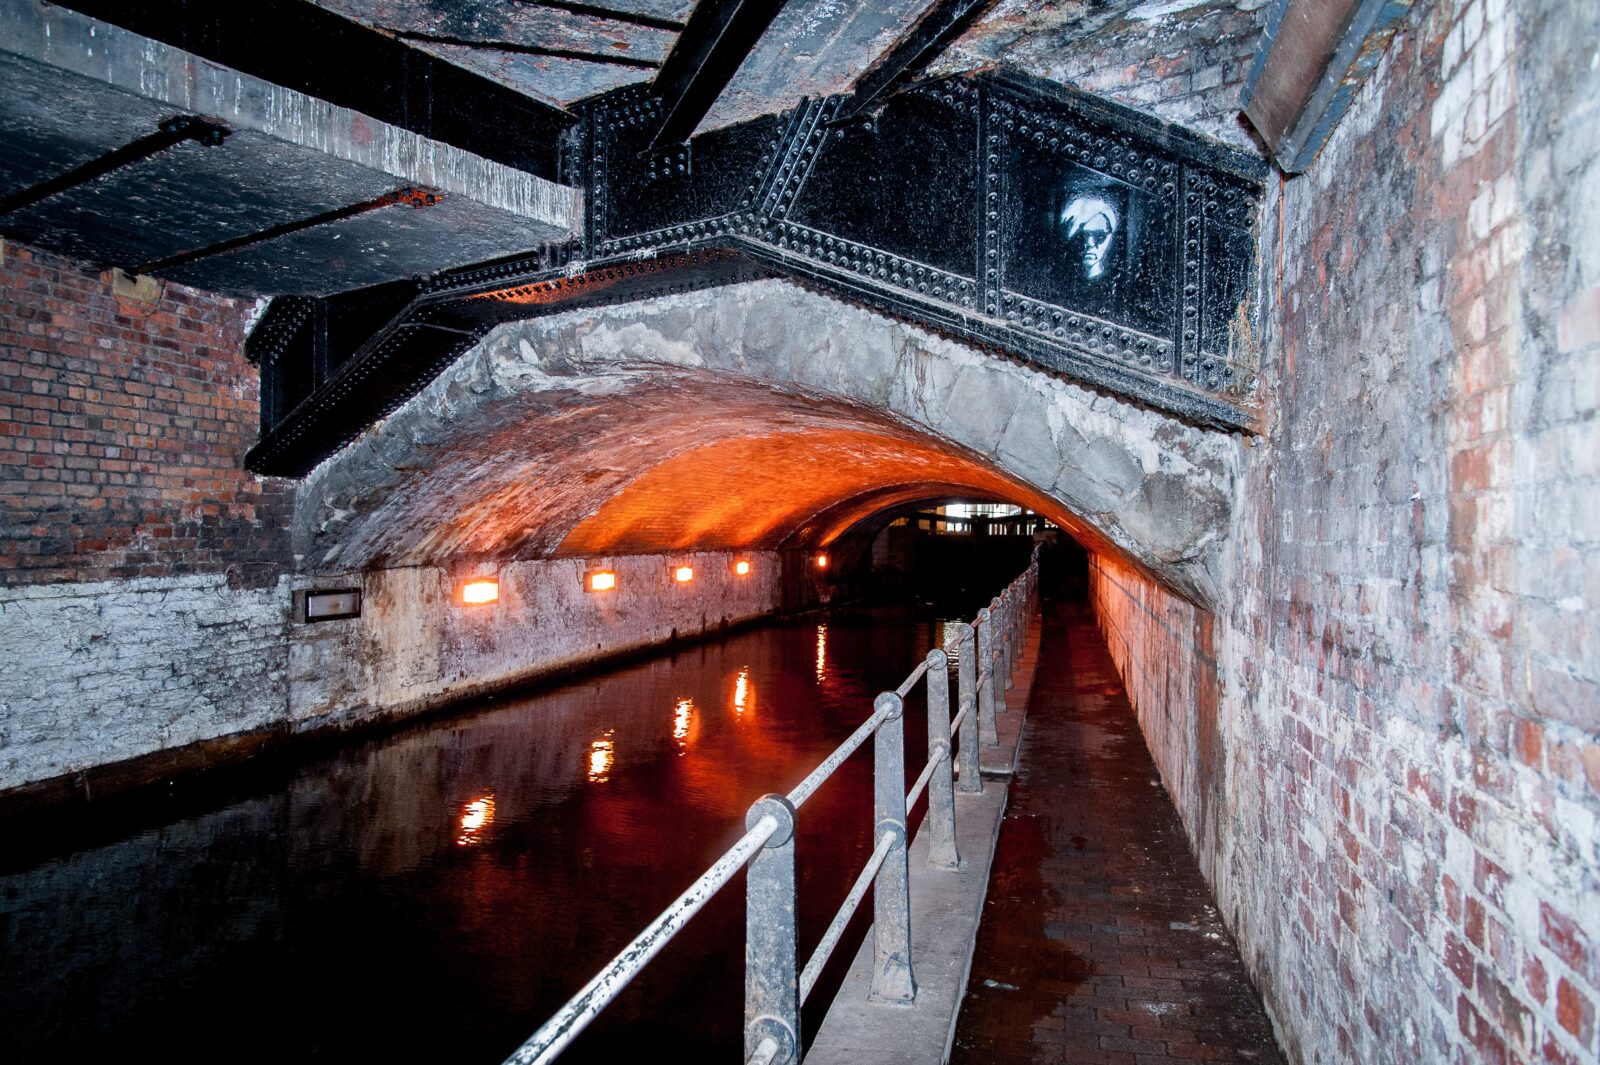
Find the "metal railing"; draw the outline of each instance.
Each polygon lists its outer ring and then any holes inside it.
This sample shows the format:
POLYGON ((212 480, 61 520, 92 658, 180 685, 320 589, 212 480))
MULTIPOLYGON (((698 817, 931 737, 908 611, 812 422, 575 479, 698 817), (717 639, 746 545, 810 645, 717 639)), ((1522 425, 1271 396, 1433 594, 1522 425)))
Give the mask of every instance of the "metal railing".
POLYGON ((552 1061, 671 939, 744 866, 747 872, 744 1056, 749 1065, 780 1065, 801 1060, 800 1011, 870 887, 874 901, 874 964, 869 1000, 888 1005, 912 1005, 917 994, 912 955, 907 821, 909 813, 926 789, 928 797, 929 866, 950 872, 960 867, 955 824, 955 792, 981 793, 980 747, 998 744, 996 713, 1004 702, 1037 599, 1037 551, 1028 568, 942 647, 933 648, 896 690, 877 695, 872 714, 788 794, 768 794, 754 801, 746 816, 747 832, 532 1036, 507 1059, 505 1065, 538 1065, 552 1061), (795 845, 798 810, 869 737, 874 743, 874 850, 809 959, 799 967, 795 845), (923 678, 927 683, 928 761, 908 794, 904 788, 904 698, 923 678), (957 662, 957 713, 950 716, 949 659, 957 662))

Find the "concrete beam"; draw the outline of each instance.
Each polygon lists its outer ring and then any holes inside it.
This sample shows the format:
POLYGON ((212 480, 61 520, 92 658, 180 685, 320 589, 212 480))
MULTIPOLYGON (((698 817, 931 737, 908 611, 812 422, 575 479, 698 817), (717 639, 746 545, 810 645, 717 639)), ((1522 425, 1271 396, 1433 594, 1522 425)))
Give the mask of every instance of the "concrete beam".
POLYGON ((0 101, 0 127, 18 160, 0 167, 7 194, 122 147, 174 115, 202 116, 233 131, 220 147, 188 145, 147 158, 0 218, 0 225, 34 242, 107 265, 132 266, 161 259, 176 246, 192 251, 317 216, 405 187, 436 191, 441 206, 421 211, 392 207, 259 243, 161 273, 185 283, 240 294, 323 294, 448 268, 576 236, 583 225, 582 193, 355 112, 270 83, 72 11, 30 0, 0 0, 0 59, 8 85, 21 87, 0 101))

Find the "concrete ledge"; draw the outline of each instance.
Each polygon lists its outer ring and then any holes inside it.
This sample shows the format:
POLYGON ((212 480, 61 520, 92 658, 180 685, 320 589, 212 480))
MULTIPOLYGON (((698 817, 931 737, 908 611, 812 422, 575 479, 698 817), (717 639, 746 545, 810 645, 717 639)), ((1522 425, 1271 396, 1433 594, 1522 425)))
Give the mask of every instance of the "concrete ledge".
POLYGON ((867 1001, 873 966, 873 947, 870 929, 804 1060, 811 1065, 939 1065, 948 1059, 961 1002, 964 998, 993 859, 1009 791, 1007 779, 1013 773, 1038 656, 1042 620, 1036 615, 1032 620, 1011 688, 1006 693, 1006 712, 996 714, 1000 744, 982 751, 980 761, 986 781, 984 791, 975 795, 956 794, 957 844, 963 865, 956 873, 927 867, 928 835, 925 822, 909 849, 912 920, 912 964, 918 990, 913 1007, 880 1006, 867 1001))

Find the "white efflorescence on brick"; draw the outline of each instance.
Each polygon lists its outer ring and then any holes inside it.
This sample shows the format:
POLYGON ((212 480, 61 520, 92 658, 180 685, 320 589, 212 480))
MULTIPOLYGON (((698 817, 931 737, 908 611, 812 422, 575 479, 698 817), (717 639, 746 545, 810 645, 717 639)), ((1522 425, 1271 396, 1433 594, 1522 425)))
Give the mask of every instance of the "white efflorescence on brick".
POLYGON ((0 588, 0 627, 6 652, 0 656, 0 701, 7 709, 0 721, 0 789, 185 744, 262 727, 282 719, 286 688, 285 603, 288 581, 263 589, 231 590, 222 574, 0 588))

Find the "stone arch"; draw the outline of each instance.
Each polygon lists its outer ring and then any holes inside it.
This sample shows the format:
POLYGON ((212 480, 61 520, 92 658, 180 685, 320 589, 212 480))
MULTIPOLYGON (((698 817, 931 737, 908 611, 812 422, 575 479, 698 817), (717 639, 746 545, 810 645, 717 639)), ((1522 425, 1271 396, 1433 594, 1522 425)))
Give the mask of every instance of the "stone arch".
POLYGON ((1225 434, 1206 431, 784 281, 758 281, 633 304, 569 312, 501 326, 401 409, 309 475, 301 484, 295 544, 305 566, 315 570, 434 564, 465 558, 522 558, 774 545, 846 499, 937 488, 1007 498, 1046 513, 1096 550, 1114 551, 1194 602, 1213 601, 1238 464, 1237 442, 1225 434))

